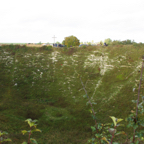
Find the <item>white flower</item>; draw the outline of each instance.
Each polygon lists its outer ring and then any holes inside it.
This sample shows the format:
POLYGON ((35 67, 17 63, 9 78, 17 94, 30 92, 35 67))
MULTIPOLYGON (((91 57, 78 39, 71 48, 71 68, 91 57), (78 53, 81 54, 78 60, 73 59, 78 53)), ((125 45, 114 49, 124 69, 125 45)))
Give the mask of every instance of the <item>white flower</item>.
POLYGON ((14 86, 17 86, 17 84, 16 82, 14 86))
POLYGON ((43 72, 40 73, 40 78, 42 78, 42 76, 43 72))

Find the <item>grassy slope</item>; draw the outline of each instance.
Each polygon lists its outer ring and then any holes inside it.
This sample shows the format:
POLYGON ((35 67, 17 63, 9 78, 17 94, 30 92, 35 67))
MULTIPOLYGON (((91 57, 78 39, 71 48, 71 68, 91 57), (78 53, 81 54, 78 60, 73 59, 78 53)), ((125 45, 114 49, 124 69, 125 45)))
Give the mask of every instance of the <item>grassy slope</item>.
MULTIPOLYGON (((95 124, 89 111, 90 105, 86 106, 87 99, 83 99, 84 92, 78 75, 80 75, 85 86, 91 101, 97 103, 94 107, 98 121, 104 123, 111 122, 110 116, 114 116, 120 118, 125 118, 130 112, 133 109, 134 105, 131 101, 133 99, 137 99, 137 94, 138 84, 140 76, 139 70, 141 69, 142 60, 141 60, 144 50, 144 45, 139 45, 136 47, 130 45, 124 46, 116 46, 100 47, 96 46, 85 48, 69 48, 71 49, 63 48, 55 48, 51 51, 43 50, 42 49, 26 48, 9 49, 5 47, 0 49, 0 108, 0 130, 6 131, 10 134, 8 135, 13 141, 13 143, 18 144, 27 139, 28 139, 28 135, 22 135, 20 130, 29 130, 28 124, 24 122, 25 119, 30 118, 38 120, 38 128, 42 130, 42 133, 36 132, 31 136, 37 140, 39 144, 57 144, 55 143, 64 144, 82 144, 87 142, 93 135, 90 127, 95 124), (135 94, 131 91, 134 87, 136 88, 135 94)), ((126 129, 126 132, 131 133, 131 129, 126 129)), ((124 138, 120 137, 116 140, 120 141, 124 138)))

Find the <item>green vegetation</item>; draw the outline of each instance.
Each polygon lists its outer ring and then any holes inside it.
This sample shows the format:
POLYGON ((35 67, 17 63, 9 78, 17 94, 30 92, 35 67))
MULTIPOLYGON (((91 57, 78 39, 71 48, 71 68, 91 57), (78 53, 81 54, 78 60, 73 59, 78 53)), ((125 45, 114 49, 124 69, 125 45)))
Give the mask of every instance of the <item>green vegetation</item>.
MULTIPOLYGON (((93 113, 92 116, 95 121, 95 125, 93 126, 91 126, 91 128, 94 133, 94 131, 96 132, 95 137, 91 138, 93 139, 88 140, 89 143, 95 144, 99 143, 100 144, 106 144, 104 143, 113 144, 121 144, 117 142, 113 142, 115 136, 121 135, 121 134, 127 136, 125 143, 133 144, 135 144, 133 143, 139 144, 143 143, 144 139, 144 131, 138 128, 144 127, 144 121, 143 117, 144 109, 143 105, 144 103, 144 96, 141 95, 142 99, 142 102, 140 99, 140 91, 143 75, 142 77, 144 65, 144 55, 143 57, 143 61, 142 66, 140 79, 138 91, 138 96, 137 100, 132 100, 132 102, 136 104, 136 112, 132 110, 131 109, 131 114, 124 120, 127 122, 128 122, 127 126, 128 128, 132 127, 133 129, 133 136, 128 136, 127 135, 124 131, 117 131, 117 128, 121 126, 124 126, 124 124, 118 124, 124 119, 118 118, 113 117, 115 116, 111 116, 109 117, 113 120, 113 124, 109 123, 104 124, 100 123, 97 122, 96 113, 94 110, 91 102, 84 85, 80 77, 81 82, 86 95, 82 96, 88 98, 88 102, 91 106, 90 113, 93 113)), ((133 90, 134 93, 135 89, 135 87, 133 90)), ((95 104, 97 103, 92 103, 95 104)))
POLYGON ((106 39, 105 42, 109 45, 132 45, 130 44, 136 45, 138 43, 134 42, 134 40, 132 41, 128 39, 123 41, 117 40, 112 41, 111 39, 106 39))
POLYGON ((13 45, 11 44, 16 45, 24 45, 28 43, 0 43, 0 45, 13 45))
POLYGON ((109 45, 113 42, 112 41, 110 38, 108 38, 104 40, 105 43, 109 45))
POLYGON ((65 38, 62 43, 64 45, 68 47, 77 46, 81 45, 80 44, 80 41, 76 38, 78 37, 72 36, 68 36, 70 37, 65 37, 65 38))
POLYGON ((104 44, 103 41, 100 41, 99 44, 102 45, 104 44))
MULTIPOLYGON (((26 123, 27 121, 30 127, 30 131, 23 130, 21 131, 24 136, 25 133, 29 133, 28 140, 28 144, 32 143, 30 142, 37 144, 37 141, 35 139, 31 138, 30 137, 33 132, 37 131, 41 132, 41 130, 37 129, 36 129, 37 124, 34 123, 38 121, 36 120, 29 119, 25 120, 26 123), (32 127, 35 127, 35 129, 32 130, 32 127)), ((12 140, 8 138, 4 139, 3 136, 4 135, 9 133, 6 132, 0 132, 0 144, 3 142, 12 141, 12 140)), ((23 142, 22 144, 27 144, 27 142, 23 142)))
POLYGON ((88 45, 91 46, 91 42, 88 42, 88 45))
MULTIPOLYGON (((140 75, 140 72, 142 64, 142 57, 144 50, 144 44, 128 44, 126 45, 111 45, 106 47, 96 46, 66 48, 51 48, 51 50, 40 48, 28 48, 24 46, 13 45, 0 47, 0 108, 0 130, 9 132, 4 138, 10 138, 14 144, 19 144, 28 139, 28 133, 22 135, 21 130, 29 128, 24 122, 24 121, 29 118, 38 120, 38 126, 42 131, 42 133, 36 132, 32 134, 34 139, 36 139, 39 144, 49 143, 56 144, 56 143, 63 144, 85 144, 90 138, 95 137, 95 133, 91 131, 91 128, 95 123, 91 114, 91 107, 83 96, 85 95, 79 76, 80 76, 92 104, 96 104, 92 106, 96 114, 97 122, 103 124, 112 122, 109 116, 113 116, 123 119, 120 123, 124 123, 124 127, 118 127, 117 131, 124 131, 129 136, 133 135, 133 128, 127 128, 125 118, 129 115, 131 110, 134 110, 135 104, 130 101, 132 100, 136 100, 140 75), (133 92, 133 87, 136 90, 133 92)), ((126 135, 119 135, 118 137, 114 137, 114 141, 121 142, 126 140, 126 135)), ((143 90, 144 84, 142 80, 140 95, 143 95, 143 90)), ((141 126, 137 129, 141 130, 143 127, 141 126)), ((144 118, 142 114, 140 118, 144 118)))
POLYGON ((57 41, 56 44, 60 44, 61 43, 57 41))

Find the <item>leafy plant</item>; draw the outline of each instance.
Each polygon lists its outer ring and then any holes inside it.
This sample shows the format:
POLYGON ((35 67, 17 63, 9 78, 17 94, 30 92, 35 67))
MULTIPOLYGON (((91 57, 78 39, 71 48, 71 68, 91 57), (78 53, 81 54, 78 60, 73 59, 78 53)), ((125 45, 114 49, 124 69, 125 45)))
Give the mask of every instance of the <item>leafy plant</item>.
MULTIPOLYGON (((30 137, 32 133, 37 131, 41 132, 41 130, 37 129, 36 129, 37 124, 34 123, 38 121, 36 120, 28 119, 24 121, 27 122, 29 124, 30 128, 30 130, 29 131, 23 130, 21 131, 23 135, 27 133, 29 133, 28 142, 24 142, 21 144, 30 144, 31 142, 37 144, 38 144, 36 140, 34 138, 30 138, 30 137), (32 130, 32 127, 35 127, 35 129, 32 130)), ((8 138, 6 139, 2 138, 2 135, 9 134, 6 132, 0 132, 0 144, 3 142, 8 141, 12 141, 12 140, 8 138)))
POLYGON ((83 45, 83 48, 86 48, 86 45, 83 45))
POLYGON ((4 131, 5 132, 1 132, 0 130, 0 144, 3 142, 9 141, 13 141, 12 140, 8 138, 6 139, 5 139, 1 136, 5 135, 9 134, 8 133, 4 131))
POLYGON ((42 49, 45 50, 52 51, 52 46, 43 46, 42 49))
POLYGON ((41 130, 37 129, 36 129, 37 124, 34 123, 38 121, 37 120, 33 120, 32 122, 32 119, 28 119, 24 121, 27 122, 29 124, 30 128, 30 130, 29 131, 23 130, 21 131, 23 135, 27 133, 29 133, 28 142, 29 143, 25 142, 21 143, 24 144, 30 144, 31 142, 37 144, 37 141, 35 139, 31 138, 30 137, 33 132, 37 131, 41 132, 41 130), (35 129, 32 130, 32 127, 35 127, 35 129))

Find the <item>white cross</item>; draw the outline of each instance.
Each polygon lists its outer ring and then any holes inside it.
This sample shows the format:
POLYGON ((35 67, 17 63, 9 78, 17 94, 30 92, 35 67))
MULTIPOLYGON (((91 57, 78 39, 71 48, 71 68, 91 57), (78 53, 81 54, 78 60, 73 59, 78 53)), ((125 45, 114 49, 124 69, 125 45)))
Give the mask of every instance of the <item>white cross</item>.
POLYGON ((54 37, 51 38, 54 38, 54 44, 55 42, 55 38, 56 38, 54 34, 54 37))

